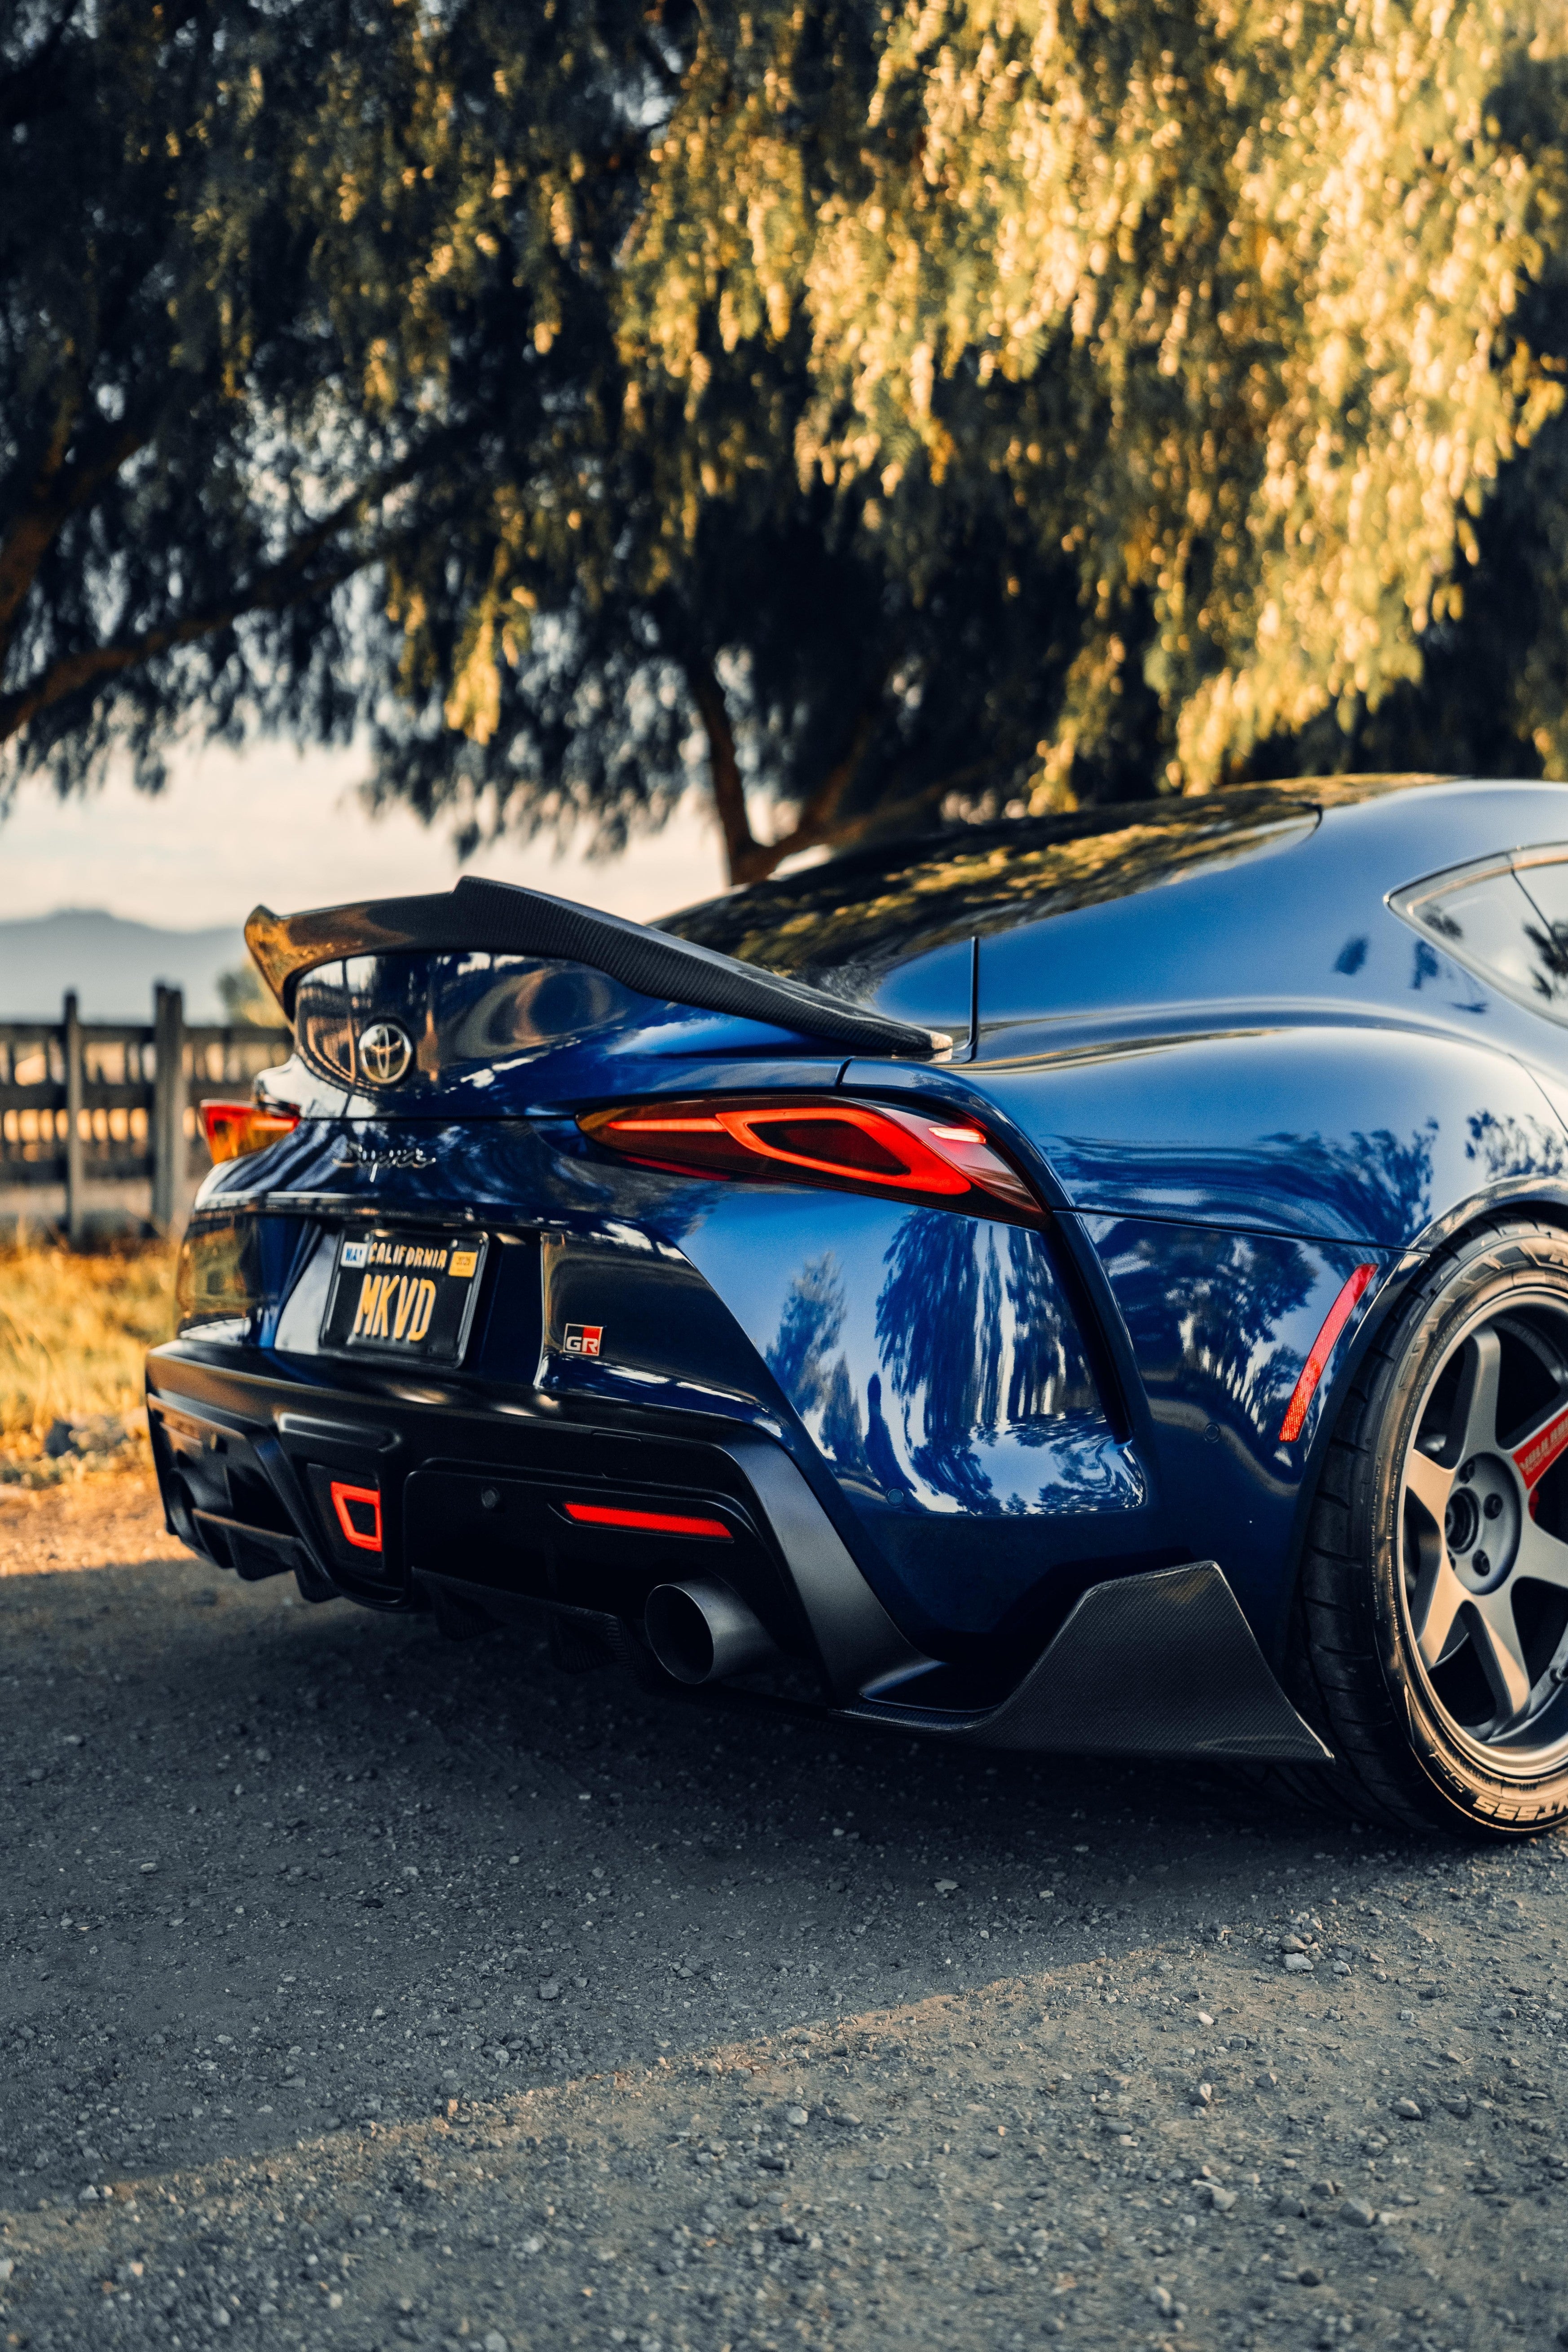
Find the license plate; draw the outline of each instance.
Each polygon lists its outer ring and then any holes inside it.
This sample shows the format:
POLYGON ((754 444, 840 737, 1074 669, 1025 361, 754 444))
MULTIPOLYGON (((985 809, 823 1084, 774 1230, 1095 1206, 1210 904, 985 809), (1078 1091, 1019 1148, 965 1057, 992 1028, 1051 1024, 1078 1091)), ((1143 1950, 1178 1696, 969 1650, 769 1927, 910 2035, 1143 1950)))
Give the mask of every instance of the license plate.
POLYGON ((468 1337, 488 1249, 486 1235, 456 1235, 389 1228, 340 1235, 332 1289, 320 1336, 322 1348, 423 1362, 460 1363, 468 1337))

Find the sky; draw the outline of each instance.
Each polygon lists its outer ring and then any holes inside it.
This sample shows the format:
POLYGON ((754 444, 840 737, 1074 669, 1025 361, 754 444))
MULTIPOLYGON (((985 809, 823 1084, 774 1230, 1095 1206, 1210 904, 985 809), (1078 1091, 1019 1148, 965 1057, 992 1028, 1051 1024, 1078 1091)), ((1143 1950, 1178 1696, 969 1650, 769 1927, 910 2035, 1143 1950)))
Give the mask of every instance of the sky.
POLYGON ((635 844, 620 860, 590 865, 581 855, 556 859, 550 841, 479 852, 466 868, 459 867, 447 834, 399 811, 374 819, 354 801, 364 757, 352 751, 299 755, 284 744, 261 743, 237 754, 215 746, 172 761, 170 785, 156 798, 137 793, 121 774, 92 798, 63 803, 39 784, 23 788, 0 829, 0 921, 72 908, 94 908, 165 928, 198 929, 241 922, 258 900, 280 912, 349 899, 446 888, 465 870, 584 901, 637 919, 647 919, 712 895, 724 886, 718 835, 690 803, 662 834, 635 844))

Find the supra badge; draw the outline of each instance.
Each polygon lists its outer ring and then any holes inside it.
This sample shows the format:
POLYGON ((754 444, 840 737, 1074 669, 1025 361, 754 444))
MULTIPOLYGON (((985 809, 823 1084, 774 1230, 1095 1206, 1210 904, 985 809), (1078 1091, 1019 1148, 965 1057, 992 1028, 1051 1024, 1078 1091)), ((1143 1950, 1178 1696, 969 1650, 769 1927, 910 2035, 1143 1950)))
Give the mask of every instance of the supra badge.
POLYGON ((563 1348, 565 1352, 594 1357, 599 1356, 602 1352, 603 1327, 581 1324, 567 1324, 564 1330, 563 1348))
POLYGON ((361 1032, 357 1043, 357 1055, 361 1074, 375 1086, 391 1086, 400 1081, 410 1066, 414 1051, 412 1040, 400 1025, 389 1021, 376 1021, 361 1032))
POLYGON ((437 1155, 424 1147, 358 1142, 345 1139, 339 1143, 333 1156, 338 1166, 367 1166, 375 1171, 382 1168, 422 1170, 437 1165, 437 1155))

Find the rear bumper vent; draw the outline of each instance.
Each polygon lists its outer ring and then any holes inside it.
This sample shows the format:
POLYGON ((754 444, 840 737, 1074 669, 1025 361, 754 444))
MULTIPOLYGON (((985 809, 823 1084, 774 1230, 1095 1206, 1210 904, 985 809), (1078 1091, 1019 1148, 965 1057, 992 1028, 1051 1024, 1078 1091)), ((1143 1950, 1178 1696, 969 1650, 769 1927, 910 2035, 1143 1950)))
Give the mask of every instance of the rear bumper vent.
POLYGON ((458 1578, 465 1586, 585 1610, 639 1623, 653 1589, 680 1580, 699 1560, 722 1556, 723 1574, 783 1646, 805 1655, 810 1648, 799 1609, 757 1528, 731 1496, 604 1486, 595 1494, 587 1480, 491 1475, 455 1465, 433 1465, 414 1472, 403 1491, 404 1541, 412 1575, 458 1578))

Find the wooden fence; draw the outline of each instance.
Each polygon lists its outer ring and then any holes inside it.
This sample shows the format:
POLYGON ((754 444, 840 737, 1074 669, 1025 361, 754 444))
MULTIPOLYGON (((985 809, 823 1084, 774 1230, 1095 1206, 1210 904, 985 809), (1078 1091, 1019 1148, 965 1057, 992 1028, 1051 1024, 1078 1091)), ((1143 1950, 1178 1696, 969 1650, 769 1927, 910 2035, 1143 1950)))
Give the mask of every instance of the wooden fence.
POLYGON ((101 1200, 104 1186, 148 1186, 151 1224, 166 1233, 182 1221, 192 1192, 209 1163, 197 1108, 204 1096, 248 1095, 256 1075, 285 1058, 291 1044, 286 1030, 185 1024, 181 990, 158 987, 151 1024, 86 1023, 78 1018, 76 994, 68 992, 59 1023, 0 1022, 0 1193, 35 1197, 43 1187, 64 1191, 63 1230, 74 1246, 84 1237, 89 1188, 101 1200))

